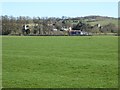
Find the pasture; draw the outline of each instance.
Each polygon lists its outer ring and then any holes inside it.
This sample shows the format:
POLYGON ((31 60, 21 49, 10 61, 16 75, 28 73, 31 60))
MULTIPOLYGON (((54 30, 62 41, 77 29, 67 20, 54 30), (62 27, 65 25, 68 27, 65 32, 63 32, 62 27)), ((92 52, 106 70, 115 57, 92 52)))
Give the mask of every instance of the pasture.
POLYGON ((39 36, 7 36, 3 36, 2 39, 2 57, 2 79, 2 83, 3 87, 13 88, 17 88, 21 87, 26 88, 114 88, 118 87, 118 37, 116 36, 62 36, 39 36))

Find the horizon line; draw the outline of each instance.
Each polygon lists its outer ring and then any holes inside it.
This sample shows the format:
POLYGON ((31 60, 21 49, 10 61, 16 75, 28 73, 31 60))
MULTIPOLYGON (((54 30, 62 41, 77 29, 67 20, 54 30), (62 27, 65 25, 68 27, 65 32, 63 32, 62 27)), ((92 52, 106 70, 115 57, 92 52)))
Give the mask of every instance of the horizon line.
POLYGON ((32 18, 37 17, 44 18, 42 17, 52 18, 53 17, 58 18, 62 18, 63 16, 67 18, 71 18, 84 17, 95 16, 102 17, 106 17, 115 18, 119 18, 120 16, 114 17, 116 16, 112 16, 102 15, 90 15, 78 16, 65 16, 67 15, 59 16, 42 16, 38 15, 34 16, 24 15, 14 16, 16 15, 0 15, 2 16, 6 16, 10 17, 11 16, 16 17, 20 17, 20 16, 24 17, 28 17, 32 18))

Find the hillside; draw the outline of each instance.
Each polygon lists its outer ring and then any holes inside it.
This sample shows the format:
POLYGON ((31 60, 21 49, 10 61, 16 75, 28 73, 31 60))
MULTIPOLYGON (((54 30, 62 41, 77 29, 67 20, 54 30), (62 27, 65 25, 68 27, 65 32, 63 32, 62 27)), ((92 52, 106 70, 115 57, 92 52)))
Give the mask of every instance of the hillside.
MULTIPOLYGON (((93 18, 89 16, 89 17, 88 21, 87 20, 86 18, 85 21, 87 21, 87 24, 88 23, 92 25, 98 24, 98 23, 102 25, 103 26, 108 24, 111 23, 117 26, 118 26, 118 19, 116 18, 111 17, 107 17, 99 16, 93 19, 93 18)), ((95 17, 95 16, 94 15, 94 17, 95 17)))
MULTIPOLYGON (((90 16, 80 17, 72 18, 72 20, 74 20, 78 21, 76 20, 84 22, 91 25, 100 24, 103 26, 108 24, 111 23, 117 26, 118 26, 118 19, 113 17, 102 16, 98 16, 92 15, 94 16, 90 16)), ((75 23, 74 22, 74 24, 75 24, 75 23)))

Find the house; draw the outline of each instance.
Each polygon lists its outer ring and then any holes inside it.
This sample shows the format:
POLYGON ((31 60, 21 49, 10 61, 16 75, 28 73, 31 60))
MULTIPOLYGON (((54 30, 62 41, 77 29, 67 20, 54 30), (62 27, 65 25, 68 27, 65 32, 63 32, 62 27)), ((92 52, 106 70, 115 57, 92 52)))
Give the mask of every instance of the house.
POLYGON ((57 31, 57 29, 55 28, 53 28, 53 31, 57 31))
POLYGON ((65 31, 72 30, 72 27, 63 27, 62 26, 61 31, 65 31))
POLYGON ((24 24, 22 30, 23 34, 29 34, 30 32, 29 25, 25 24, 25 26, 24 24))

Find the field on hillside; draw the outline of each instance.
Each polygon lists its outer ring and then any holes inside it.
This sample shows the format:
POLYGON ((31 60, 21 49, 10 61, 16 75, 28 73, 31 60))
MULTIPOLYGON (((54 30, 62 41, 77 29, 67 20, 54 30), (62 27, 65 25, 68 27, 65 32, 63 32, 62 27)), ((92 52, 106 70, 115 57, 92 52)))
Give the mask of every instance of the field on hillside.
POLYGON ((107 25, 111 23, 117 26, 118 26, 118 20, 110 19, 103 19, 105 20, 100 20, 93 22, 89 22, 90 26, 91 25, 101 24, 102 26, 107 25))
POLYGON ((34 37, 26 36, 4 36, 3 39, 3 71, 2 76, 3 74, 3 82, 2 80, 3 87, 11 87, 16 88, 21 87, 26 88, 24 87, 31 88, 29 87, 36 88, 103 88, 101 87, 108 88, 114 88, 118 86, 118 38, 115 36, 101 36, 103 37, 95 36, 45 36, 39 36, 41 37, 33 36, 34 37))

